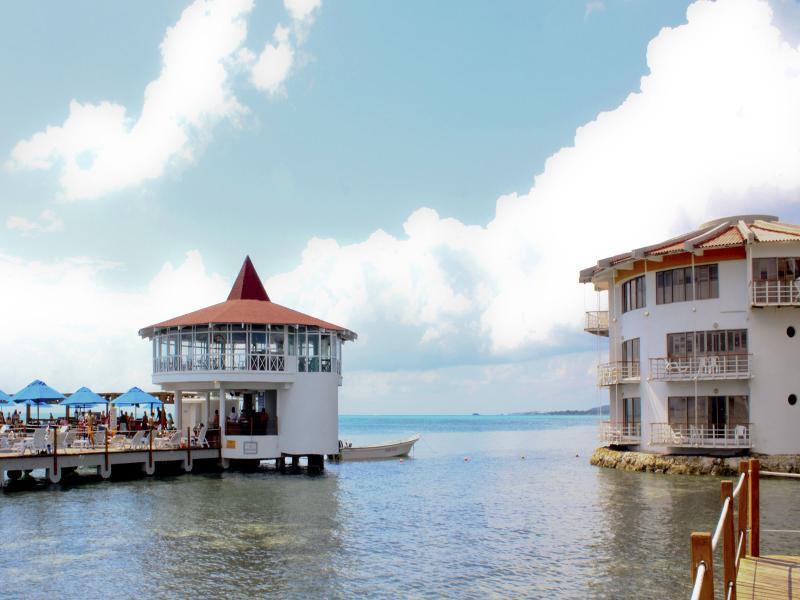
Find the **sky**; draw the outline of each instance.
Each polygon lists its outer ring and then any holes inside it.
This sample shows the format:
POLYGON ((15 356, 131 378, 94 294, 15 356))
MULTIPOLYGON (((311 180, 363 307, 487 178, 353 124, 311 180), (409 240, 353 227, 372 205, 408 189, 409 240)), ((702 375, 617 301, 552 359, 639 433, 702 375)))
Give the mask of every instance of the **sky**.
POLYGON ((503 412, 591 407, 603 403, 592 368, 603 353, 603 341, 582 332, 583 313, 603 300, 577 281, 578 271, 607 256, 664 239, 712 218, 746 212, 773 213, 800 224, 800 5, 799 0, 462 2, 287 0, 174 1, 149 3, 82 0, 67 4, 20 3, 5 7, 0 30, 0 296, 5 341, 0 347, 0 388, 12 393, 37 377, 66 392, 83 385, 110 391, 150 385, 150 346, 136 335, 140 327, 223 300, 246 254, 251 256, 273 300, 357 331, 359 339, 345 346, 342 413, 374 414, 503 412))

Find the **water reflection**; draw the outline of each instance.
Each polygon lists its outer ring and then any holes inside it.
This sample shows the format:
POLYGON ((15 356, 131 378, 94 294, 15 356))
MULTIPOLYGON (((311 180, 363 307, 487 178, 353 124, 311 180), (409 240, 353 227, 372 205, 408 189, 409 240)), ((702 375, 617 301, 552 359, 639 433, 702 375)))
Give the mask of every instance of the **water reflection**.
MULTIPOLYGON (((719 479, 631 473, 598 469, 587 465, 597 428, 583 420, 564 422, 457 420, 438 419, 359 422, 342 432, 352 438, 388 439, 421 429, 424 437, 408 460, 330 465, 324 476, 225 473, 62 486, 0 495, 0 531, 5 559, 0 562, 0 581, 14 584, 5 597, 104 595, 135 596, 454 597, 518 596, 536 598, 679 598, 688 596, 689 532, 713 528, 719 509, 719 479)), ((799 481, 763 481, 764 529, 800 529, 800 509, 794 501, 799 481)), ((799 536, 764 533, 763 552, 797 553, 799 536)))

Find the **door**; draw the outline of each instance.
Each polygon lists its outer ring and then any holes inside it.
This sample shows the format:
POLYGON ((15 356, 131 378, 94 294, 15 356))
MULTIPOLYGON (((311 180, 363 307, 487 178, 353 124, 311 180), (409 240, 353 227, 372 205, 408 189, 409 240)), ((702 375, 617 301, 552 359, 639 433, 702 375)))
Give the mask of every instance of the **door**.
POLYGON ((709 425, 712 430, 713 437, 724 437, 724 432, 727 425, 727 397, 723 396, 713 396, 709 398, 709 425))

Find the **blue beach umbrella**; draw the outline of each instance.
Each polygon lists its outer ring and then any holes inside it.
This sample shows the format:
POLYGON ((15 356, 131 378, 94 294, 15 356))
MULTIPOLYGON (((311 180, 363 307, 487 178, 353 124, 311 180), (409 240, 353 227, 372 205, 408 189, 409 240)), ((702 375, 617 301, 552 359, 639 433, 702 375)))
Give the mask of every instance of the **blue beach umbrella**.
POLYGON ((41 404, 52 404, 64 399, 63 395, 40 380, 36 380, 15 394, 12 399, 16 403, 25 403, 30 406, 34 403, 37 407, 37 421, 39 417, 39 408, 41 404))
POLYGON ((112 404, 119 406, 132 406, 141 404, 153 406, 162 406, 163 402, 158 398, 147 393, 137 387, 132 387, 132 388, 112 401, 112 404))
POLYGON ((13 402, 12 397, 0 390, 0 405, 8 405, 13 404, 13 402))
POLYGON ((88 387, 82 387, 61 402, 60 405, 68 407, 84 408, 97 405, 106 404, 108 401, 101 396, 93 392, 88 387))

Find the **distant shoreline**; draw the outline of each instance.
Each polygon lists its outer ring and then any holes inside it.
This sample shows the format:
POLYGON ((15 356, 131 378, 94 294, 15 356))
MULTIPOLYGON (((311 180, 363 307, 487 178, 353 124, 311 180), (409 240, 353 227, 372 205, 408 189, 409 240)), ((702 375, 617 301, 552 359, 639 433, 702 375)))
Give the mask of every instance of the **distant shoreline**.
POLYGON ((558 416, 599 415, 609 415, 609 405, 603 405, 584 410, 574 409, 551 411, 534 411, 507 413, 511 416, 526 416, 535 415, 558 416))

